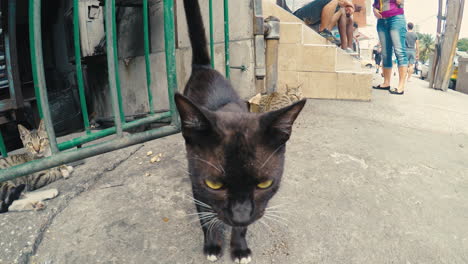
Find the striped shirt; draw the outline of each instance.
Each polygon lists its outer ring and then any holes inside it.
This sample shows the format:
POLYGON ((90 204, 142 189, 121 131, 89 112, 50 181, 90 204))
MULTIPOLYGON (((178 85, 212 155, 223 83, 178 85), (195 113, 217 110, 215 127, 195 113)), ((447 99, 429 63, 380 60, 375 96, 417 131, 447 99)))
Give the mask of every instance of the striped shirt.
POLYGON ((393 17, 394 16, 404 14, 403 2, 402 0, 402 4, 397 4, 397 0, 374 0, 374 2, 373 7, 379 10, 383 18, 393 17))

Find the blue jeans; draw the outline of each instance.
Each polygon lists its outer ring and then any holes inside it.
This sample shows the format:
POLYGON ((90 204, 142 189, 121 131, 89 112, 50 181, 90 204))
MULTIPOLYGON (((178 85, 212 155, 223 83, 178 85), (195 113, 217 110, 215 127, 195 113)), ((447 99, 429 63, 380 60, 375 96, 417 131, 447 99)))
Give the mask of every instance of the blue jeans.
POLYGON ((393 65, 392 60, 392 52, 394 49, 397 61, 399 67, 408 66, 408 60, 406 52, 406 31, 407 33, 405 15, 397 15, 389 18, 379 19, 377 25, 377 29, 382 49, 383 68, 392 68, 393 65))

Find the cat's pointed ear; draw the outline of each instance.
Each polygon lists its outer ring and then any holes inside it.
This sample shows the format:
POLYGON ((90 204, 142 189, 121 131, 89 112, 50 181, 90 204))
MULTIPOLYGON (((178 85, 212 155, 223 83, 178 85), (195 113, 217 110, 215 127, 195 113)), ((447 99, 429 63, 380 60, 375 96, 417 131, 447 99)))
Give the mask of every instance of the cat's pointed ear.
POLYGON ((189 99, 181 94, 177 93, 175 96, 175 102, 181 119, 182 133, 186 139, 191 138, 205 134, 205 135, 212 130, 212 125, 209 118, 207 111, 202 109, 197 106, 189 99))
POLYGON ((279 144, 283 144, 290 138, 292 131, 292 127, 294 122, 306 103, 305 98, 291 105, 278 110, 266 113, 261 119, 261 124, 265 129, 265 133, 267 133, 268 138, 272 140, 271 143, 279 144))
POLYGON ((41 120, 38 127, 38 131, 46 132, 45 126, 45 122, 41 119, 41 120))
POLYGON ((23 126, 24 125, 18 124, 18 129, 20 136, 21 139, 24 140, 26 136, 30 134, 30 131, 23 126))

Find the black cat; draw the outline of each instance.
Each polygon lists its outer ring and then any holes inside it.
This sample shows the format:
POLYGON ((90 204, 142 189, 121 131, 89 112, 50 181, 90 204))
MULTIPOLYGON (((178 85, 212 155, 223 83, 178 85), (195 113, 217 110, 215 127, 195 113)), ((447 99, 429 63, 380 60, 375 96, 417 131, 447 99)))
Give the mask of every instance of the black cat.
POLYGON ((198 0, 184 0, 185 9, 192 49, 192 72, 184 91, 184 95, 176 94, 175 99, 182 123, 182 133, 186 143, 186 148, 193 195, 204 234, 204 252, 209 260, 215 261, 222 255, 223 233, 225 225, 232 226, 231 245, 231 257, 238 263, 250 263, 251 253, 245 238, 248 226, 263 216, 268 202, 279 189, 285 159, 285 144, 290 137, 293 123, 305 104, 305 99, 279 110, 262 114, 249 113, 246 102, 240 99, 230 83, 219 73, 211 68, 204 28, 198 0))

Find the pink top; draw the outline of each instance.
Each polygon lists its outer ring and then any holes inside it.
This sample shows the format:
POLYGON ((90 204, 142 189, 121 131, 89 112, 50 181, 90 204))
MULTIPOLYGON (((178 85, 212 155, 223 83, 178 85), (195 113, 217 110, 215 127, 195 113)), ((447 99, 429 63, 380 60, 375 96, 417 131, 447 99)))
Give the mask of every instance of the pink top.
POLYGON ((397 4, 396 0, 374 0, 374 2, 373 7, 379 10, 380 11, 383 18, 387 18, 392 17, 398 15, 404 14, 404 11, 403 4, 397 4))

